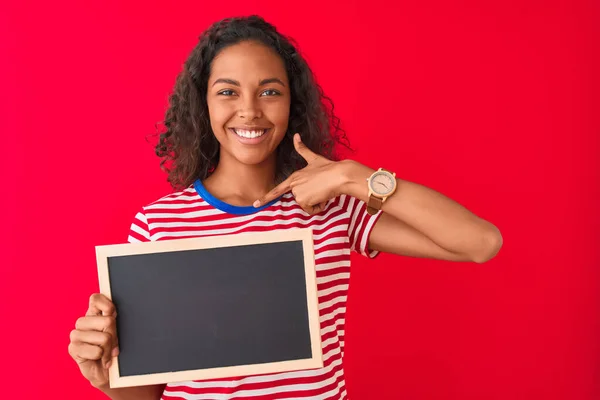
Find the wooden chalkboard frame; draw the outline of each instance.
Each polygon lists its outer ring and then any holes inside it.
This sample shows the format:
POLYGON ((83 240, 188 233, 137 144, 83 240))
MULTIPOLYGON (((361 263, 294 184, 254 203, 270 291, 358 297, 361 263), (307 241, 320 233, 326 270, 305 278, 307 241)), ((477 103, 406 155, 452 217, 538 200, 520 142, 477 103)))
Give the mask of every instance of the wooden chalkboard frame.
POLYGON ((129 376, 121 376, 119 370, 118 355, 109 369, 109 380, 111 388, 138 386, 187 381, 273 373, 289 371, 319 368, 323 367, 318 304, 317 287, 312 229, 308 228, 296 228, 294 229, 244 233, 229 235, 122 244, 96 246, 96 253, 100 292, 112 300, 109 273, 108 261, 109 257, 216 248, 293 241, 302 241, 304 258, 306 293, 306 297, 312 357, 306 359, 202 369, 129 376))

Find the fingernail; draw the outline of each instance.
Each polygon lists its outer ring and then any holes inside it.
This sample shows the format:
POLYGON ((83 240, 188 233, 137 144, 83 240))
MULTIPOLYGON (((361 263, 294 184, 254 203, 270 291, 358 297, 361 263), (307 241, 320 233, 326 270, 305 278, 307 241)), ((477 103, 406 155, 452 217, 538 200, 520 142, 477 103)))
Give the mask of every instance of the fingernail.
POLYGON ((111 355, 112 357, 116 357, 119 353, 119 349, 120 348, 116 347, 112 349, 111 355))
POLYGON ((260 201, 258 200, 256 200, 253 204, 254 207, 256 208, 260 206, 260 201))

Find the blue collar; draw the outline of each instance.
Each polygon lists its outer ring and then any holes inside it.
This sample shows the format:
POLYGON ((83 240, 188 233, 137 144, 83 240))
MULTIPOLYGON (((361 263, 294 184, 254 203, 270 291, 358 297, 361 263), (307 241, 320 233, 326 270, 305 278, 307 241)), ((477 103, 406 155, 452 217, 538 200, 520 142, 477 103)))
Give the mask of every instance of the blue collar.
POLYGON ((266 204, 260 207, 256 208, 252 206, 237 206, 231 205, 222 201, 218 199, 208 192, 199 178, 194 183, 194 187, 199 196, 208 203, 214 207, 224 212, 232 214, 243 215, 255 213, 269 207, 278 201, 281 198, 277 198, 266 204))

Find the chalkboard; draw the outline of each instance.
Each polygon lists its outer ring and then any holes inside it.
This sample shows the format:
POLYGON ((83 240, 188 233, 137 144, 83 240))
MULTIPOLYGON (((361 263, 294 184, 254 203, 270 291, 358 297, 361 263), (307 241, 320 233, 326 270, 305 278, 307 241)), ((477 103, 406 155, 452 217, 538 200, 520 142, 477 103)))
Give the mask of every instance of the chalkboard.
POLYGON ((305 228, 255 233, 100 246, 96 246, 100 292, 110 298, 117 308, 117 334, 120 352, 109 371, 111 388, 281 372, 323 367, 322 357, 312 231, 305 228))

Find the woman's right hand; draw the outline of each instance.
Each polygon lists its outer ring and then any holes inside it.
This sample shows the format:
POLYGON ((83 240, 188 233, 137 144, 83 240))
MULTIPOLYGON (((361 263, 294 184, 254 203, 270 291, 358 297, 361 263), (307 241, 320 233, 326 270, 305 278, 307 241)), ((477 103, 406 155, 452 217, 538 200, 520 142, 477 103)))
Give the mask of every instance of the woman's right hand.
POLYGON ((93 294, 90 298, 89 307, 85 316, 78 319, 74 329, 70 335, 69 354, 77 363, 83 376, 96 388, 108 387, 109 376, 108 370, 114 357, 119 353, 116 332, 116 310, 114 304, 105 296, 101 294, 93 294))

